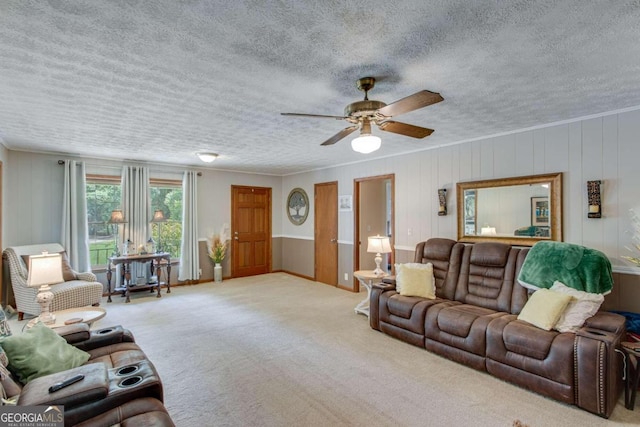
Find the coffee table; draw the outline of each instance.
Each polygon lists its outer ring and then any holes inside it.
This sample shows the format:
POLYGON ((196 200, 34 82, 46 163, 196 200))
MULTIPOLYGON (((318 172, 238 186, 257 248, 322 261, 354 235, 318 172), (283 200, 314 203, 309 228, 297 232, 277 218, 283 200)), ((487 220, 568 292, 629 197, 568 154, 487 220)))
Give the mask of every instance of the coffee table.
MULTIPOLYGON (((106 315, 106 309, 99 307, 88 306, 86 307, 81 307, 57 311, 52 314, 55 316, 55 322, 50 324, 45 325, 51 328, 56 328, 66 326, 65 321, 72 319, 82 319, 82 322, 90 325, 94 322, 102 318, 106 315)), ((27 328, 33 327, 37 321, 37 317, 28 321, 27 328)))

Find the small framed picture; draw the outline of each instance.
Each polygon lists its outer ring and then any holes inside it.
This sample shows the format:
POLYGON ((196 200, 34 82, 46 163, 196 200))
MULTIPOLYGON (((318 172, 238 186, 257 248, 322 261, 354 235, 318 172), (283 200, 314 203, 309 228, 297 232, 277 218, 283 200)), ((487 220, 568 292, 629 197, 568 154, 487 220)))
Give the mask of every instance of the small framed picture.
POLYGON ((339 211, 342 212, 348 212, 352 211, 352 196, 350 195, 343 195, 339 197, 338 203, 339 207, 339 211))
POLYGON ((531 226, 540 226, 549 227, 549 201, 548 197, 531 197, 531 226))

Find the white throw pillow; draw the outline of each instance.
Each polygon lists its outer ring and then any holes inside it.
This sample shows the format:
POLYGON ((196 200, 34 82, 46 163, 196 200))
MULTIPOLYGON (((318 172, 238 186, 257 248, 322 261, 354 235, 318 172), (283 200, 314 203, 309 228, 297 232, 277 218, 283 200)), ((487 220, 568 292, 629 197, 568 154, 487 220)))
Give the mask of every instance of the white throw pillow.
POLYGON ((430 263, 425 264, 417 263, 407 263, 405 264, 396 264, 396 291, 404 296, 417 296, 430 299, 435 299, 435 281, 433 273, 433 265, 430 263))
POLYGON ((568 287, 561 282, 555 281, 553 285, 550 289, 573 297, 561 315, 554 327, 554 329, 560 332, 575 332, 582 327, 586 320, 596 314, 600 307, 604 301, 604 296, 601 294, 590 293, 578 290, 568 287))

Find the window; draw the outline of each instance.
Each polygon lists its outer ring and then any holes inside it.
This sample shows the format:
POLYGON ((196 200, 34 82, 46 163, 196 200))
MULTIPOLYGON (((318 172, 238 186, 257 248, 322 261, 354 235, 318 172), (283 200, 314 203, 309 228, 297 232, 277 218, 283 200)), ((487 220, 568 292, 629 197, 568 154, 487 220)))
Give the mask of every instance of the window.
POLYGON ((113 176, 87 175, 86 193, 88 221, 89 246, 91 263, 92 267, 102 267, 106 266, 109 257, 116 250, 118 243, 118 229, 119 225, 108 223, 112 211, 119 208, 121 203, 121 186, 120 177, 113 176))
MULTIPOLYGON (((120 249, 119 236, 122 230, 123 225, 109 224, 112 210, 121 208, 121 176, 92 175, 87 173, 87 181, 86 190, 91 264, 93 268, 103 268, 108 264, 108 257, 120 249)), ((162 210, 166 222, 151 223, 152 235, 158 249, 169 252, 172 258, 180 258, 182 227, 182 182, 178 180, 163 180, 150 178, 151 212, 162 210)))
POLYGON ((158 249, 170 253, 173 259, 180 258, 182 230, 182 182, 179 180, 168 180, 150 179, 151 205, 151 212, 162 211, 166 220, 165 222, 160 222, 152 223, 152 235, 158 249))

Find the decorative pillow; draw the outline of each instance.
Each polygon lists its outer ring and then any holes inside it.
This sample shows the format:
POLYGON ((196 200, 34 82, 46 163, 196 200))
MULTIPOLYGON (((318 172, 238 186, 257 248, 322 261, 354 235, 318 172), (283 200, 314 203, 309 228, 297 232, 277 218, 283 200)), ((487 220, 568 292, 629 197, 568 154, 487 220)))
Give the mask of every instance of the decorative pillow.
POLYGON ((550 289, 553 291, 572 296, 573 297, 565 309, 561 314, 554 328, 560 332, 576 332, 583 325, 586 320, 596 314, 596 313, 604 301, 604 296, 601 294, 590 293, 578 290, 568 287, 561 282, 555 281, 553 285, 550 289))
MULTIPOLYGON (((61 263, 62 261, 62 273, 64 281, 68 281, 77 280, 77 277, 74 271, 71 267, 66 251, 60 252, 62 258, 61 263)), ((29 265, 29 261, 30 255, 22 255, 23 260, 25 264, 28 271, 29 265)))
POLYGON ((8 356, 10 369, 15 372, 21 382, 25 384, 34 379, 42 376, 59 372, 80 366, 86 363, 90 358, 89 354, 69 344, 51 329, 41 323, 37 323, 23 334, 10 336, 1 340, 0 344, 8 356))
POLYGON ((433 274, 433 265, 430 263, 425 264, 417 263, 408 263, 404 264, 396 264, 396 288, 400 295, 407 296, 417 296, 430 299, 435 299, 435 282, 433 274))
POLYGON ((536 291, 532 294, 516 319, 525 321, 537 327, 548 331, 552 329, 558 320, 560 316, 572 298, 572 296, 543 288, 536 291))

